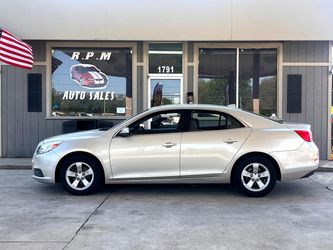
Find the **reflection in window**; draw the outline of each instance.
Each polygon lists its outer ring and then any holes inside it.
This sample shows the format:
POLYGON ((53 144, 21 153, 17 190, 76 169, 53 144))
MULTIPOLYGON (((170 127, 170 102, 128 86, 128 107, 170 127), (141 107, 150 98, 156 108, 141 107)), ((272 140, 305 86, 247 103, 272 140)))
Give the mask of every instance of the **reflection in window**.
POLYGON ((222 105, 235 104, 236 102, 236 49, 200 49, 199 64, 199 71, 198 94, 198 102, 204 104, 213 104, 222 105))
POLYGON ((53 116, 120 116, 131 115, 132 99, 132 55, 131 48, 54 48, 52 50, 52 105, 51 110, 53 116))
POLYGON ((181 88, 181 80, 179 79, 151 79, 150 88, 150 95, 151 107, 163 105, 176 104, 180 104, 181 100, 181 96, 180 92, 181 88))
MULTIPOLYGON (((238 90, 238 107, 242 109, 269 116, 277 112, 277 49, 239 49, 239 67, 238 90)), ((198 103, 223 105, 236 104, 236 61, 237 49, 200 49, 199 62, 198 97, 198 103)))
POLYGON ((181 114, 179 113, 170 112, 168 113, 160 113, 149 117, 139 121, 129 126, 130 132, 133 134, 143 134, 160 133, 177 132, 178 126, 180 120, 181 114))
POLYGON ((277 110, 277 54, 276 49, 241 49, 239 57, 239 108, 267 116, 271 116, 272 114, 276 114, 277 110))
POLYGON ((191 117, 190 124, 190 130, 220 130, 225 129, 240 128, 244 126, 237 120, 233 117, 229 115, 216 112, 196 111, 197 112, 193 112, 191 117))

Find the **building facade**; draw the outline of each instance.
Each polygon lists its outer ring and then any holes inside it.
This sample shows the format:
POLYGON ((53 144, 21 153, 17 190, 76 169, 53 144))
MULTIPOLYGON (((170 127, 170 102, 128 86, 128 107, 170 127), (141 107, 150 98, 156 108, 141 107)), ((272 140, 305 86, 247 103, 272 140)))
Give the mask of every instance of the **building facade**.
POLYGON ((62 1, 29 2, 4 0, 1 4, 16 10, 18 18, 13 19, 10 12, 0 17, 0 25, 28 42, 34 49, 34 68, 30 71, 4 65, 0 65, 1 75, 1 157, 31 157, 39 141, 54 135, 117 124, 126 118, 153 106, 177 103, 205 103, 221 105, 231 105, 266 116, 275 116, 285 121, 311 124, 314 139, 320 150, 320 159, 331 159, 332 55, 333 32, 328 31, 333 20, 330 14, 333 4, 329 1, 279 1, 250 1, 231 0, 185 1, 181 3, 173 0, 167 4, 158 1, 153 7, 150 1, 99 1, 93 4, 76 5, 62 1), (92 10, 98 10, 98 15, 92 17, 92 10))

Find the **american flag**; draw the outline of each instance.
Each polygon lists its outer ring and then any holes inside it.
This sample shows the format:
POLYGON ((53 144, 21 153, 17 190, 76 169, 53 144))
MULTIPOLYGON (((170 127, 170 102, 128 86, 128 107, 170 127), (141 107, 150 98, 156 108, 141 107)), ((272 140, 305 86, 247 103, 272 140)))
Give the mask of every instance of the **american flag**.
POLYGON ((7 64, 27 69, 31 70, 33 66, 33 54, 32 47, 22 41, 21 40, 4 29, 0 29, 0 62, 3 62, 7 64))

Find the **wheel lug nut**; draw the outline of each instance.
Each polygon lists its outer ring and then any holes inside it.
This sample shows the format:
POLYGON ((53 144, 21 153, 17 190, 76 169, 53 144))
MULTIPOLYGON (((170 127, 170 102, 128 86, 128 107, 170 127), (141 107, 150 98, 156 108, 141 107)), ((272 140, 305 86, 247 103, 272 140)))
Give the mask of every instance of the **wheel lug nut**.
POLYGON ((261 177, 260 173, 259 175, 258 173, 258 177, 261 177))
POLYGON ((255 179, 253 178, 250 180, 255 181, 255 179))
POLYGON ((257 182, 260 180, 257 178, 256 181, 257 182))
POLYGON ((250 177, 253 177, 253 174, 251 174, 250 177))

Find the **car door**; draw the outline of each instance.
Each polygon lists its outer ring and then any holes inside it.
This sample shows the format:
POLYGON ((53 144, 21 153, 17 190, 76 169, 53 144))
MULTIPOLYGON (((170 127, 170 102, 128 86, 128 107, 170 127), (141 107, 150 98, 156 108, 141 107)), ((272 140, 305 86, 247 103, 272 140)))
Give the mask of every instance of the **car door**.
POLYGON ((213 111, 192 111, 188 116, 188 132, 183 133, 181 149, 181 167, 180 176, 187 176, 221 174, 236 154, 251 132, 251 128, 245 127, 243 124, 233 117, 227 114, 213 111))
POLYGON ((128 127, 130 132, 129 136, 124 137, 119 134, 112 139, 110 149, 110 156, 113 178, 124 178, 128 179, 137 178, 154 178, 179 177, 179 168, 180 148, 182 133, 180 129, 183 117, 182 112, 176 111, 167 111, 155 113, 135 122, 128 127))

